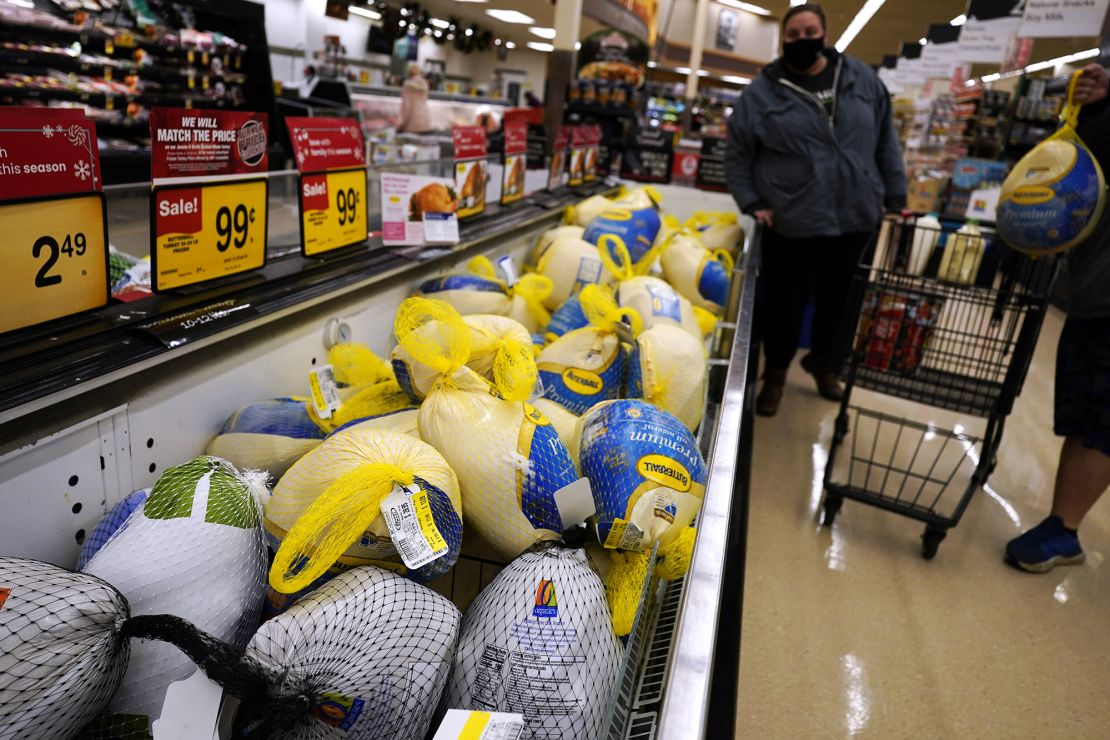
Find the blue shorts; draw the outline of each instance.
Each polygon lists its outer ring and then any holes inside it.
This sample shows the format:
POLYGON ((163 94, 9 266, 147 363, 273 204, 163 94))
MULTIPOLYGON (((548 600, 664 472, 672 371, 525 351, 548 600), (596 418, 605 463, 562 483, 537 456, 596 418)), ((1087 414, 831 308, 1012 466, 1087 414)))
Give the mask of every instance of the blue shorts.
POLYGON ((1060 436, 1081 438, 1085 447, 1098 450, 1110 457, 1110 317, 1087 319, 1067 318, 1058 345, 1056 367, 1054 432, 1060 436))

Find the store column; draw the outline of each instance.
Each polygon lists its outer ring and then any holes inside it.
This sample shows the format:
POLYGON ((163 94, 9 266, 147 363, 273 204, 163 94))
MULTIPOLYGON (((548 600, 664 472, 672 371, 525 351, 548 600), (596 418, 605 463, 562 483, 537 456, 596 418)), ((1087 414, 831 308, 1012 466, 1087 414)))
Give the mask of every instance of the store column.
POLYGON ((556 33, 553 43, 554 49, 547 57, 546 74, 544 125, 547 133, 548 154, 555 139, 556 132, 563 121, 563 110, 565 105, 568 86, 573 81, 575 72, 575 46, 579 37, 583 0, 556 0, 554 26, 556 33))
POLYGON ((688 65, 689 69, 686 84, 686 105, 683 114, 683 131, 689 131, 689 126, 692 114, 693 103, 697 96, 699 80, 698 72, 701 68, 705 41, 709 7, 709 0, 697 0, 695 12, 693 35, 688 65))

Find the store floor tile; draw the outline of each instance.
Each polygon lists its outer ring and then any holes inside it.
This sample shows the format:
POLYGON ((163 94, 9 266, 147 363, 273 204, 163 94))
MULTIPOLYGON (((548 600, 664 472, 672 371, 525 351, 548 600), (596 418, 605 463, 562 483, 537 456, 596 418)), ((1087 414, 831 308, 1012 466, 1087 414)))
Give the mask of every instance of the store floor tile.
MULTIPOLYGON (((996 469, 985 490, 977 492, 958 526, 947 535, 933 561, 921 559, 921 523, 848 500, 830 530, 819 526, 822 480, 836 406, 816 396, 811 379, 794 364, 779 415, 757 421, 745 589, 737 738, 994 738, 1107 737, 1110 719, 1110 568, 1103 567, 1110 550, 1110 495, 1098 503, 1079 531, 1088 561, 1038 576, 1018 572, 1002 563, 1004 543, 1048 514, 1060 442, 1051 430, 1055 348, 1064 316, 1053 309, 1047 319, 1025 387, 1007 424, 996 469)), ((961 423, 969 435, 981 437, 985 421, 859 392, 852 400, 883 412, 951 428, 961 423)))

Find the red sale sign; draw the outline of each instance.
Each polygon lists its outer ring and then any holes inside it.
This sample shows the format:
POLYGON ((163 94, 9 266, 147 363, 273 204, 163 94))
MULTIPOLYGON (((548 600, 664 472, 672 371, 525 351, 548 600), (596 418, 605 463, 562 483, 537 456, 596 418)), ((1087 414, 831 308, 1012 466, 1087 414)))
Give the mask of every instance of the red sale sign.
POLYGON ((26 108, 0 108, 0 199, 6 200, 98 191, 102 185, 95 128, 82 111, 26 108))
POLYGON ((180 177, 201 178, 219 175, 250 174, 264 175, 268 169, 268 133, 267 116, 263 113, 238 111, 155 108, 150 112, 152 159, 152 175, 155 180, 180 177))
POLYGON ((454 126, 452 131, 455 159, 460 160, 483 158, 487 155, 487 140, 485 130, 479 126, 454 126))
POLYGON ((301 180, 302 196, 303 207, 305 211, 327 211, 329 203, 326 174, 312 174, 303 176, 301 180))
POLYGON ((327 170, 359 167, 365 165, 365 150, 362 130, 357 120, 346 118, 335 118, 287 117, 286 122, 298 169, 302 172, 318 172, 327 170))

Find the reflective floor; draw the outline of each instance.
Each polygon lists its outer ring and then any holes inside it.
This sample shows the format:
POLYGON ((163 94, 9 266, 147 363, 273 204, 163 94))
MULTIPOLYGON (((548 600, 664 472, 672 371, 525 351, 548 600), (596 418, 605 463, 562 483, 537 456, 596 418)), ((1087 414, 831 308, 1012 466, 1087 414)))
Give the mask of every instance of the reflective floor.
MULTIPOLYGON (((1110 738, 1110 568, 1102 566, 1110 547, 1110 495, 1098 503, 1079 532, 1088 556, 1084 565, 1059 568, 1046 575, 1027 575, 1005 566, 1000 558, 1005 542, 1047 515, 1060 442, 1051 433, 1054 351, 1064 316, 1054 311, 1048 316, 1025 388, 1007 425, 996 469, 985 491, 976 492, 958 527, 950 531, 932 562, 921 559, 921 523, 848 500, 830 530, 818 526, 822 480, 836 406, 816 396, 811 379, 794 363, 779 416, 757 420, 745 594, 737 736, 744 738, 1110 738)), ((880 411, 981 435, 984 421, 859 392, 852 399, 880 411)), ((966 467, 953 462, 958 481, 976 461, 977 447, 954 440, 972 462, 966 467)), ((890 433, 881 429, 875 436, 890 445, 890 433)), ((960 498, 962 487, 942 507, 960 498)))

